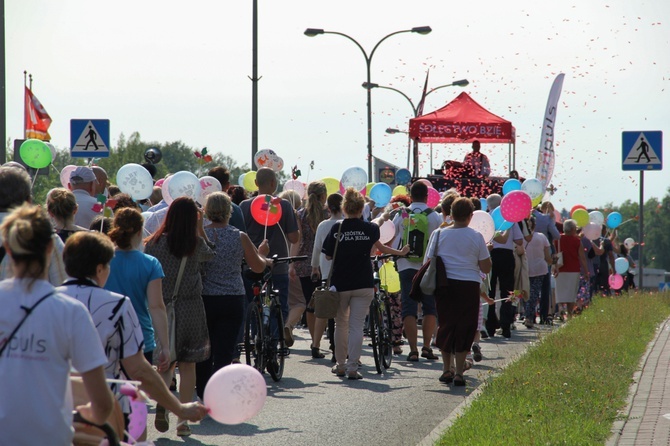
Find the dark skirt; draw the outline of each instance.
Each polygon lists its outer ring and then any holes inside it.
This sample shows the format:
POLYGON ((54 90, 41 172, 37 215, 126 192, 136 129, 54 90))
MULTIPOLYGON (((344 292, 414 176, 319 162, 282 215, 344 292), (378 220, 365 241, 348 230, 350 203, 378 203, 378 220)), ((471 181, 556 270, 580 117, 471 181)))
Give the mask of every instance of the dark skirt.
POLYGON ((468 352, 471 348, 478 326, 480 286, 478 282, 449 279, 448 287, 436 290, 435 297, 438 316, 438 327, 436 342, 439 349, 447 353, 468 352))

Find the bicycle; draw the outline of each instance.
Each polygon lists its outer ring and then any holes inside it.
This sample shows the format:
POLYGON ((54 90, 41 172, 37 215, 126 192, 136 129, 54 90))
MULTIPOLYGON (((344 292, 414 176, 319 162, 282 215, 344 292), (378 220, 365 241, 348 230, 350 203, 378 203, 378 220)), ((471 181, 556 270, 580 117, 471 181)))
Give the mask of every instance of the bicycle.
POLYGON ((385 259, 398 257, 391 254, 372 256, 374 276, 374 296, 369 308, 369 334, 371 341, 376 370, 380 374, 391 366, 393 354, 393 340, 391 306, 389 295, 381 284, 381 280, 379 276, 379 261, 385 259))
MULTIPOLYGON (((245 272, 247 278, 253 281, 252 289, 254 296, 248 307, 245 322, 243 347, 246 358, 246 363, 263 373, 266 369, 274 381, 278 382, 282 378, 284 369, 284 360, 288 350, 285 344, 284 333, 284 323, 278 291, 272 287, 272 268, 267 268, 263 273, 255 273, 250 270, 245 272)), ((306 260, 309 256, 299 256, 278 258, 274 256, 272 265, 306 260)))

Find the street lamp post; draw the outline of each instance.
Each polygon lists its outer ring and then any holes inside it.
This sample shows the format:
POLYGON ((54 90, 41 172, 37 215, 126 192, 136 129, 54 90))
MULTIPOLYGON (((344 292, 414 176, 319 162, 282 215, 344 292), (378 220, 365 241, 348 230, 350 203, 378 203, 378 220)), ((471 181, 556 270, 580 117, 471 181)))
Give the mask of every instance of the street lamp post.
POLYGON ((401 133, 407 134, 408 141, 407 152, 407 162, 406 167, 409 171, 410 163, 411 143, 411 139, 408 131, 405 131, 394 128, 387 128, 385 132, 388 134, 392 134, 401 133))
MULTIPOLYGON (((326 31, 322 29, 307 28, 304 33, 306 36, 313 37, 322 34, 335 34, 346 38, 354 43, 362 52, 366 62, 366 75, 367 83, 371 84, 371 62, 375 52, 381 43, 390 37, 397 34, 410 32, 424 35, 429 33, 433 30, 429 26, 415 27, 411 29, 398 31, 389 34, 379 40, 372 50, 369 55, 361 45, 353 38, 343 33, 332 31, 326 31)), ((371 100, 371 91, 367 88, 367 140, 368 162, 368 181, 372 182, 372 123, 371 100)))
MULTIPOLYGON (((418 117, 418 106, 415 106, 413 102, 406 94, 399 90, 392 87, 382 86, 374 83, 366 82, 361 85, 369 92, 374 88, 380 88, 390 90, 400 94, 408 101, 412 109, 414 118, 418 117)), ((430 90, 426 93, 426 97, 435 91, 445 87, 458 86, 464 87, 470 84, 467 79, 462 79, 454 82, 436 87, 430 90)), ((412 174, 414 177, 418 177, 419 156, 418 151, 418 142, 414 139, 413 156, 413 169, 412 174)), ((397 130, 395 129, 387 129, 387 133, 396 133, 399 131, 388 131, 391 130, 397 130)), ((431 163, 432 161, 432 153, 431 155, 431 163)), ((408 162, 408 169, 409 167, 409 160, 408 162)))

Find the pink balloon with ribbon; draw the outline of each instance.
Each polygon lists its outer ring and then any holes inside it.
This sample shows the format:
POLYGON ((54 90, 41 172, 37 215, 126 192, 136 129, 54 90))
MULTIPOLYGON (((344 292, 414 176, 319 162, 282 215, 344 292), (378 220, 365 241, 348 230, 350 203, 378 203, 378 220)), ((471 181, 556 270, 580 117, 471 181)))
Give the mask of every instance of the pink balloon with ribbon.
POLYGON ((129 415, 128 434, 134 439, 138 439, 142 435, 146 428, 147 420, 147 404, 138 391, 132 384, 123 384, 120 389, 120 392, 130 398, 131 413, 129 415))
POLYGON ((613 274, 608 277, 608 282, 611 288, 615 290, 619 290, 623 287, 624 281, 623 277, 619 274, 613 274))
POLYGON ((505 220, 514 223, 519 222, 526 218, 530 215, 532 204, 532 199, 525 191, 519 190, 515 190, 505 195, 502 200, 500 206, 501 214, 505 220))

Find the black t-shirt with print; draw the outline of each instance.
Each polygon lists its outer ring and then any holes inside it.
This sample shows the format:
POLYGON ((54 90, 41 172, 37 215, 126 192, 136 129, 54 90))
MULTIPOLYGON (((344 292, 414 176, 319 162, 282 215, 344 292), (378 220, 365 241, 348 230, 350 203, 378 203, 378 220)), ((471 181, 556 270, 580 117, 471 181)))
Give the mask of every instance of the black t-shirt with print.
MULTIPOLYGON (((334 261, 331 283, 339 291, 348 291, 357 289, 370 288, 374 286, 372 265, 370 258, 371 249, 380 237, 379 227, 373 223, 366 222, 360 219, 345 219, 342 223, 341 235, 334 261)), ((326 255, 332 257, 335 247, 336 238, 340 224, 335 224, 324 241, 322 252, 326 255)))

